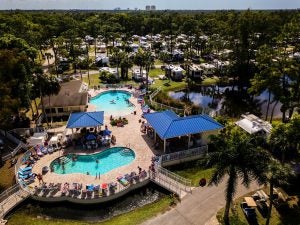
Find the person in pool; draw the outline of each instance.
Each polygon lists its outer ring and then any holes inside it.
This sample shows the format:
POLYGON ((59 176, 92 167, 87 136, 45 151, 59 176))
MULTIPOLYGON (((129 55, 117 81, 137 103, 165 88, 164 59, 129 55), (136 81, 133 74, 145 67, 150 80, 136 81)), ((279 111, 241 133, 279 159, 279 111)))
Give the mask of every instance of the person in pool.
POLYGON ((109 102, 112 104, 116 104, 115 100, 114 99, 109 102))

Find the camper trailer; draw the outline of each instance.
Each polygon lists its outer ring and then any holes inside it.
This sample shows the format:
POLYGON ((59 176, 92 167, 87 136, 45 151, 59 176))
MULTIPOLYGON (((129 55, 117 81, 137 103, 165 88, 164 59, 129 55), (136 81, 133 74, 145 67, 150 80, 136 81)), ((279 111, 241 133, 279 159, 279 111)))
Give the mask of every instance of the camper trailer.
POLYGON ((183 69, 181 67, 172 65, 168 65, 168 67, 167 65, 165 69, 166 75, 166 76, 171 78, 173 80, 182 80, 183 76, 184 76, 183 73, 183 69))

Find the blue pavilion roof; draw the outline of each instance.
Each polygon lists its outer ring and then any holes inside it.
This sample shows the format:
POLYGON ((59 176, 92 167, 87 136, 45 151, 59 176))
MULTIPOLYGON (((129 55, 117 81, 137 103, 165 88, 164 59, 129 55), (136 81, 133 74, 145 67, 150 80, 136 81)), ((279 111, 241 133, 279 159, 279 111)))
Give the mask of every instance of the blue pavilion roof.
POLYGON ((182 117, 177 116, 173 111, 169 110, 165 111, 145 114, 144 117, 162 139, 166 139, 181 136, 215 130, 222 129, 223 126, 212 118, 206 115, 197 115, 182 117))
POLYGON ((69 116, 68 122, 66 127, 68 128, 72 128, 91 127, 96 127, 102 125, 103 125, 104 117, 104 113, 103 111, 100 111, 96 112, 79 112, 71 113, 70 118, 69 116))

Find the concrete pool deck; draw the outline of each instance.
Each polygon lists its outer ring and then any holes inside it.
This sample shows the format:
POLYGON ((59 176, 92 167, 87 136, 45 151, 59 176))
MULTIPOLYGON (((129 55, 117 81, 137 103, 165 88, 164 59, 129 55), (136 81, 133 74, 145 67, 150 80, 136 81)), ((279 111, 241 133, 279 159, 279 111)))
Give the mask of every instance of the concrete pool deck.
MULTIPOLYGON (((151 139, 140 131, 141 124, 138 120, 143 120, 141 106, 133 96, 131 96, 130 100, 135 106, 136 116, 132 113, 122 117, 127 118, 128 124, 123 127, 111 126, 110 123, 110 115, 104 114, 104 123, 116 138, 116 145, 111 145, 111 147, 118 146, 129 146, 135 153, 135 158, 132 163, 116 168, 105 174, 101 175, 99 179, 94 176, 79 173, 73 174, 58 174, 51 172, 46 173, 43 177, 43 181, 47 183, 66 183, 64 182, 73 183, 82 183, 83 185, 90 184, 95 184, 95 185, 104 183, 115 182, 117 177, 133 171, 138 172, 138 166, 147 171, 151 163, 151 159, 155 153, 153 140, 151 139)), ((33 169, 33 173, 42 173, 42 169, 45 165, 49 167, 51 162, 63 154, 63 151, 58 151, 51 154, 45 155, 34 164, 33 169)), ((104 149, 92 150, 87 151, 82 149, 67 148, 64 152, 69 153, 75 152, 80 153, 94 153, 104 149)), ((89 105, 87 111, 95 111, 94 105, 89 105)), ((37 180, 29 186, 33 187, 39 184, 37 180)), ((119 90, 125 90, 130 91, 130 90, 123 88, 119 90)), ((103 89, 104 92, 111 89, 103 89)), ((98 91, 94 94, 98 94, 102 92, 98 91)), ((101 161, 99 165, 101 167, 101 161)))

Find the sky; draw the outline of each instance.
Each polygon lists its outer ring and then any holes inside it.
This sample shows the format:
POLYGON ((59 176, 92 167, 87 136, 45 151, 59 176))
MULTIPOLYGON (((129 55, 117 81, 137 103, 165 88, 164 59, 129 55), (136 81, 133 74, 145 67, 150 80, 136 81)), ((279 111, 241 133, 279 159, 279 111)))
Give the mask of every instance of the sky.
POLYGON ((13 9, 96 9, 114 9, 118 7, 122 9, 136 9, 134 8, 145 9, 145 5, 155 5, 157 9, 164 10, 164 9, 201 10, 235 9, 293 9, 300 8, 300 0, 0 0, 0 10, 13 9))

